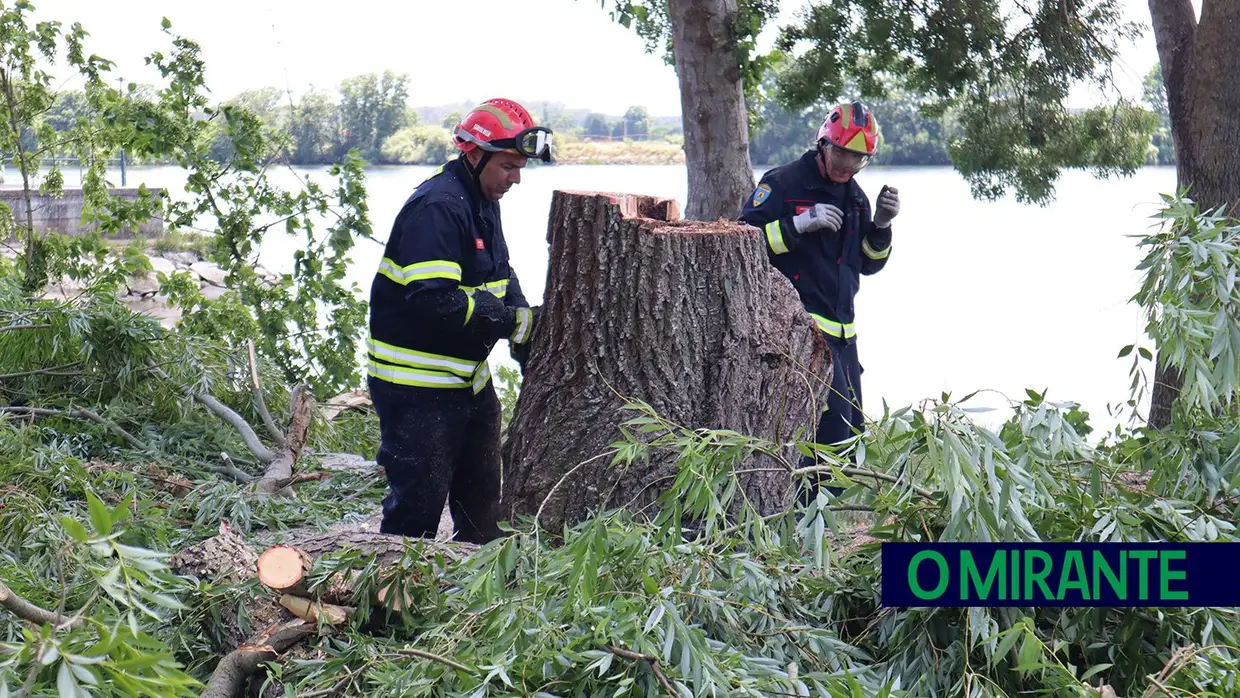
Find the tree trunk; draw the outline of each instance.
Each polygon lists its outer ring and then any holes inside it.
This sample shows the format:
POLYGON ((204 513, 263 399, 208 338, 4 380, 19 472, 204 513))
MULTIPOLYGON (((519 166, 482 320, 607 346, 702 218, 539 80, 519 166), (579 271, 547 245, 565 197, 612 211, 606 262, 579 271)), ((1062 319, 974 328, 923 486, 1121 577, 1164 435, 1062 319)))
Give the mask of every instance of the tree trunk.
MULTIPOLYGON (((533 514, 548 500, 539 522, 550 530, 583 519, 599 508, 626 506, 636 512, 654 501, 676 470, 668 458, 652 458, 648 466, 636 464, 622 473, 603 458, 573 469, 607 450, 620 436, 622 397, 644 400, 661 416, 686 427, 728 429, 778 442, 812 437, 818 411, 812 406, 823 385, 829 385, 831 367, 827 347, 790 283, 768 263, 761 231, 736 222, 697 223, 677 220, 675 202, 631 195, 556 191, 553 196, 549 233, 550 253, 543 305, 504 452, 503 504, 507 515, 533 514)), ((750 497, 762 512, 776 511, 790 503, 790 477, 784 473, 747 473, 742 480, 750 497)), ((750 466, 772 468, 778 465, 763 455, 750 466)), ((788 446, 782 456, 795 463, 795 448, 788 446)))
POLYGON ((668 0, 676 69, 679 80, 688 182, 686 218, 693 220, 736 219, 746 198, 755 187, 748 149, 748 119, 733 30, 738 11, 737 0, 668 0))
MULTIPOLYGON (((1235 215, 1240 198, 1240 118, 1240 88, 1234 78, 1240 70, 1240 3, 1233 0, 1202 0, 1201 20, 1198 24, 1191 0, 1149 0, 1153 28, 1167 95, 1177 159, 1177 185, 1205 211, 1224 206, 1230 215, 1235 215)), ((1181 378, 1159 353, 1149 421, 1151 427, 1160 429, 1169 424, 1172 407, 1180 392, 1181 378)))

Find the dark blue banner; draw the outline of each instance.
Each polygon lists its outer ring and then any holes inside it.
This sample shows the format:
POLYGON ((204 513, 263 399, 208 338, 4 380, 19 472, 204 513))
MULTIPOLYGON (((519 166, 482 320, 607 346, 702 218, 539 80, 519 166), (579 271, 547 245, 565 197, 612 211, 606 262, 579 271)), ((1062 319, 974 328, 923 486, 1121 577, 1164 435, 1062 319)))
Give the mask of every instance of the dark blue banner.
POLYGON ((882 605, 891 607, 1038 606, 1090 606, 1113 607, 1168 606, 1191 607, 1240 607, 1240 543, 1054 543, 882 543, 881 548, 882 605))

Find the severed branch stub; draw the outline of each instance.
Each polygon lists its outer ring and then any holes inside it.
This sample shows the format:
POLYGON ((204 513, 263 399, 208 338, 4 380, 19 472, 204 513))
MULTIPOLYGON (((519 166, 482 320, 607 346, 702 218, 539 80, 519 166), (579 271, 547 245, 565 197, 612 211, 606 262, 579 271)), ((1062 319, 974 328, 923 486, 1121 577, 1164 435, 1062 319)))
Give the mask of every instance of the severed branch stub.
POLYGON ((323 622, 328 625, 335 626, 344 624, 356 609, 318 601, 291 594, 283 594, 279 600, 280 604, 299 618, 314 623, 323 622))
POLYGON ((300 456, 305 444, 314 409, 314 401, 305 387, 300 385, 293 389, 292 402, 292 414, 285 438, 285 444, 269 463, 265 473, 256 486, 256 492, 263 494, 278 494, 291 497, 293 493, 289 485, 293 480, 293 468, 300 456))

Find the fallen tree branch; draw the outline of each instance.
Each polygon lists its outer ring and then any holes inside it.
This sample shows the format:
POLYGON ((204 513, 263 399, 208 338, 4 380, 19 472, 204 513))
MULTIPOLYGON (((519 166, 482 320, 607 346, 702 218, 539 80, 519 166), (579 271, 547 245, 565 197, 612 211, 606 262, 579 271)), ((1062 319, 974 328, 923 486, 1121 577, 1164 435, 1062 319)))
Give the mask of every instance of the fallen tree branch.
POLYGON ((888 474, 860 468, 850 467, 838 467, 825 465, 823 466, 810 466, 798 468, 792 472, 793 476, 817 473, 829 473, 837 470, 850 477, 866 477, 897 484, 906 484, 916 493, 927 499, 933 499, 933 493, 924 487, 904 482, 898 477, 888 474))
POLYGON ((259 376, 255 344, 251 337, 248 341, 249 364, 251 372, 252 385, 256 409, 269 433, 278 447, 283 449, 287 444, 285 436, 277 427, 265 403, 263 391, 259 376))
POLYGON ((274 626, 253 642, 244 644, 224 657, 217 665, 201 698, 234 698, 241 695, 247 680, 263 664, 277 659, 278 655, 315 632, 315 625, 300 618, 287 623, 274 626))
POLYGON ((293 493, 289 485, 293 480, 293 467, 300 456, 306 441, 314 407, 313 399, 303 385, 293 389, 292 402, 292 414, 285 439, 285 444, 280 451, 268 464, 266 471, 256 486, 256 491, 262 494, 278 494, 291 497, 293 493))
POLYGON ((238 469, 227 453, 220 453, 225 464, 222 466, 210 465, 204 464, 207 469, 216 473, 225 475, 231 478, 236 482, 240 484, 250 484, 259 478, 255 476, 238 469))
POLYGON ((62 615, 53 611, 49 611, 31 603, 15 593, 0 580, 0 604, 22 620, 39 625, 50 624, 58 628, 75 626, 81 619, 62 615))
MULTIPOLYGON (((269 463, 275 458, 275 454, 263 444, 253 429, 244 418, 209 394, 197 392, 190 387, 181 386, 182 392, 201 404, 218 417, 230 425, 240 434, 248 449, 259 461, 265 464, 269 463)), ((173 382, 171 377, 152 361, 148 361, 148 367, 158 377, 166 381, 173 382)))
POLYGON ((426 651, 408 647, 398 651, 399 654, 407 656, 414 656, 439 662, 465 673, 475 675, 475 671, 464 665, 448 658, 426 651))
POLYGON ((610 645, 606 645, 606 649, 617 656, 636 661, 643 661, 648 663, 660 684, 671 698, 679 698, 679 694, 661 670, 657 658, 652 656, 639 653, 610 645))
POLYGON ((66 410, 51 408, 46 408, 19 406, 0 407, 0 414, 23 414, 33 416, 54 416, 92 421, 97 424, 104 426, 127 442, 134 449, 144 451, 150 450, 148 446, 118 425, 85 408, 73 408, 66 410))
POLYGON ((86 408, 76 408, 73 412, 95 423, 106 427, 126 441, 132 447, 136 449, 145 451, 150 449, 147 445, 113 422, 102 417, 96 413, 86 408))
POLYGON ((127 473, 137 476, 142 477, 171 486, 176 490, 187 491, 193 487, 193 483, 184 479, 175 479, 152 473, 134 469, 123 468, 118 466, 104 463, 92 463, 85 466, 86 470, 89 472, 100 470, 112 472, 127 473))
POLYGON ((6 374, 0 374, 0 379, 8 379, 42 374, 65 375, 80 375, 81 372, 73 372, 66 374, 58 373, 64 370, 79 365, 81 361, 76 361, 70 363, 52 367, 45 368, 6 374))

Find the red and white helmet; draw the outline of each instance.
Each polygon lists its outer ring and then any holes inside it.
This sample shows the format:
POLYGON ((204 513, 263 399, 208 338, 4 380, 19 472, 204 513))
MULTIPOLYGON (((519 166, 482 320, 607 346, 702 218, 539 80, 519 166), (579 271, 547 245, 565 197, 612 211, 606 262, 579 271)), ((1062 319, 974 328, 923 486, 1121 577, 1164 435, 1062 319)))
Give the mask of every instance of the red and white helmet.
POLYGON ((872 157, 877 153, 879 141, 879 130, 877 122, 870 110, 859 101, 836 105, 826 116, 815 140, 820 142, 824 140, 836 147, 859 154, 868 158, 872 157))
POLYGON ((552 131, 545 127, 537 126, 529 112, 517 102, 507 99, 497 98, 488 100, 472 109, 455 129, 454 139, 457 146, 464 154, 477 149, 489 152, 512 152, 547 162, 551 161, 552 131))

